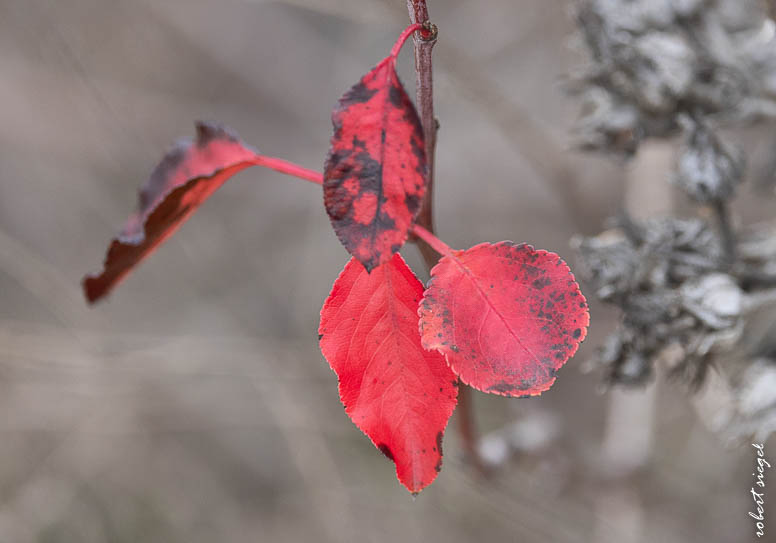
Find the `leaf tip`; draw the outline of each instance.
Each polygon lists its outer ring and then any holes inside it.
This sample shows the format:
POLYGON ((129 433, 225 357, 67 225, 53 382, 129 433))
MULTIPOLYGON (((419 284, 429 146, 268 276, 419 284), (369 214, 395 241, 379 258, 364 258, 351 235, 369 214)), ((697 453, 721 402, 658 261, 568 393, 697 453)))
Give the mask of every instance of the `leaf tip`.
POLYGON ((221 139, 233 142, 239 142, 239 137, 235 131, 220 123, 211 121, 195 120, 196 140, 197 145, 204 146, 212 141, 221 139))
POLYGON ((90 274, 83 277, 81 283, 84 295, 88 305, 92 306, 97 302, 103 298, 106 293, 104 286, 100 280, 99 276, 96 277, 90 274))
POLYGON ((361 262, 368 274, 372 274, 370 273, 379 266, 379 263, 376 263, 373 259, 369 259, 365 261, 358 260, 361 262))

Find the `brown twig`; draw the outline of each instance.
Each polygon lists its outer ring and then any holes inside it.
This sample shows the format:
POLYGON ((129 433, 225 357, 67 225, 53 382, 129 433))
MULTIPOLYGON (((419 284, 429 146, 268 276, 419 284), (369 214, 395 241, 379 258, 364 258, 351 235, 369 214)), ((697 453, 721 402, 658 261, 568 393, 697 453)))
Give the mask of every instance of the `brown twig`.
MULTIPOLYGON (((434 116, 433 99, 432 51, 437 39, 438 32, 436 26, 430 22, 426 0, 406 0, 411 23, 424 24, 424 30, 414 35, 416 80, 416 104, 424 133, 427 164, 426 194, 416 222, 430 232, 434 233, 433 206, 434 158, 438 123, 434 116)), ((478 471, 483 472, 484 468, 477 448, 476 427, 473 411, 471 389, 461 383, 458 398, 458 412, 459 430, 464 448, 469 458, 478 471)), ((429 270, 438 262, 439 256, 434 249, 421 239, 413 235, 412 239, 417 245, 429 270)))
MULTIPOLYGON (((536 121, 526 107, 518 103, 508 94, 500 90, 498 83, 482 65, 460 48, 452 44, 445 46, 446 65, 456 67, 445 74, 451 79, 453 88, 477 107, 512 144, 513 148, 555 193, 563 210, 563 216, 580 231, 597 223, 598 219, 588 213, 579 203, 582 199, 578 181, 579 176, 573 164, 564 158, 566 149, 542 123, 536 121)), ((417 21, 413 16, 416 3, 420 14, 427 14, 426 3, 407 0, 411 21, 417 21)), ((392 0, 373 0, 383 5, 392 5, 392 0)))
MULTIPOLYGON (((408 11, 411 22, 427 25, 428 29, 415 35, 414 40, 416 80, 416 103, 424 133, 427 165, 426 194, 416 222, 433 233, 434 229, 433 218, 433 196, 434 162, 437 128, 437 122, 434 116, 433 97, 432 51, 437 39, 436 27, 431 25, 425 0, 407 0, 408 11)), ((428 244, 413 236, 413 240, 418 246, 429 269, 435 265, 438 259, 438 255, 428 244)))

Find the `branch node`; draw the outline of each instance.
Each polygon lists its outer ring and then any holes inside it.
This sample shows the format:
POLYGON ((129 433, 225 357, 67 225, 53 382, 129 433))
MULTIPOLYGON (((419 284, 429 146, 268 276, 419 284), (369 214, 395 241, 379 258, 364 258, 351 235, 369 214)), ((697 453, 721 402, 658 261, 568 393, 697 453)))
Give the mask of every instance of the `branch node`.
POLYGON ((428 42, 432 42, 437 40, 438 36, 438 27, 433 23, 429 21, 423 22, 423 29, 420 33, 420 37, 422 41, 428 42))

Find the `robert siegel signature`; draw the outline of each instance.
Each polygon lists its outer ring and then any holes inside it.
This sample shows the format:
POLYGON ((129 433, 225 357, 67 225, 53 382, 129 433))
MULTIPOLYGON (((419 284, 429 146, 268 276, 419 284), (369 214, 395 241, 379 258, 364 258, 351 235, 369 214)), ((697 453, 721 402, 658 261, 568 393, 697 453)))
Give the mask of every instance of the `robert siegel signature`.
POLYGON ((753 444, 752 445, 757 451, 756 464, 756 472, 752 474, 755 478, 751 491, 757 513, 750 511, 749 514, 756 522, 756 534, 758 538, 764 537, 765 531, 765 521, 764 517, 765 497, 765 470, 771 467, 770 463, 766 460, 764 452, 764 444, 753 444), (760 491, 758 493, 755 487, 760 491))

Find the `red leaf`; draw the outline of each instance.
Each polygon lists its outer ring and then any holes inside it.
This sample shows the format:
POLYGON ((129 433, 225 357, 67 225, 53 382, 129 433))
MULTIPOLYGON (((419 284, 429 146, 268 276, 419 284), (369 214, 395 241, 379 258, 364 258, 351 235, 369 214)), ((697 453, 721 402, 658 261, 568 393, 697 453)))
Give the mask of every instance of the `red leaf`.
POLYGON ((409 229, 420 208, 425 191, 426 161, 422 128, 417 114, 396 73, 394 56, 389 56, 368 73, 340 99, 332 114, 334 131, 324 173, 324 202, 336 234, 347 250, 370 271, 391 258, 406 241, 409 229))
POLYGON ((243 144, 235 134, 225 127, 211 124, 198 123, 196 140, 181 140, 164 156, 139 194, 139 208, 129 219, 121 232, 111 243, 105 261, 103 270, 99 275, 87 275, 83 281, 84 292, 89 302, 93 303, 109 293, 140 262, 176 231, 183 222, 228 179, 243 169, 256 164, 261 157, 243 144))
POLYGON ((589 321, 587 304, 567 265, 557 254, 534 249, 528 245, 504 241, 496 244, 483 243, 464 251, 456 251, 442 258, 434 268, 419 311, 423 347, 443 353, 452 369, 462 381, 482 391, 509 396, 539 395, 553 384, 557 371, 576 351, 580 342, 584 339, 589 321))
POLYGON ((322 310, 319 330, 321 351, 339 377, 340 397, 351 419, 387 457, 395 462, 398 478, 411 492, 417 493, 432 482, 441 468, 443 432, 457 402, 457 379, 439 353, 424 350, 421 345, 417 322, 417 308, 424 288, 399 254, 395 254, 392 260, 368 273, 358 261, 352 258, 338 277, 322 310))

